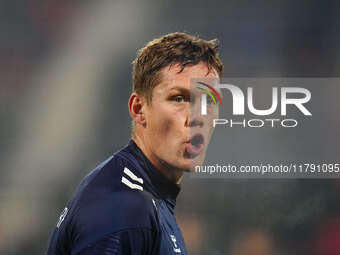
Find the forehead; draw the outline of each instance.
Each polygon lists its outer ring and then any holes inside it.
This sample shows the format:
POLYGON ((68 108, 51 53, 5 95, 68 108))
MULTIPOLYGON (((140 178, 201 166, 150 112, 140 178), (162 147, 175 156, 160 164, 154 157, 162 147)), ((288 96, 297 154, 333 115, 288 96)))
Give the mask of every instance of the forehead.
POLYGON ((171 89, 175 87, 180 87, 190 89, 190 82, 192 79, 207 78, 218 78, 217 72, 212 68, 208 74, 208 68, 207 64, 201 62, 196 65, 189 65, 184 68, 179 74, 180 69, 181 71, 181 65, 177 64, 163 68, 161 72, 161 82, 154 88, 160 90, 171 89))

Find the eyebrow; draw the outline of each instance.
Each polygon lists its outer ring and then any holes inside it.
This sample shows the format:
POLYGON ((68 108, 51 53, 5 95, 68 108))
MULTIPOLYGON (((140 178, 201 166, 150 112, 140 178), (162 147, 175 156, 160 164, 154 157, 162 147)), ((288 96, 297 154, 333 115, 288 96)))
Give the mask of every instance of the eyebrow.
POLYGON ((177 90, 183 93, 190 93, 190 90, 189 89, 177 86, 175 87, 173 87, 169 90, 171 91, 173 90, 177 90))

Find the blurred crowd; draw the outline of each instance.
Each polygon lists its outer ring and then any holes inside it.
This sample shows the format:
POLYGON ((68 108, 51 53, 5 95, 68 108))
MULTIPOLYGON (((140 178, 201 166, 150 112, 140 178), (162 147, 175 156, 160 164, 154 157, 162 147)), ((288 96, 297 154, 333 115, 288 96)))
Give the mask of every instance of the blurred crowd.
POLYGON ((11 96, 19 97, 27 87, 27 79, 43 59, 48 56, 53 49, 53 47, 67 38, 66 31, 66 27, 71 25, 74 17, 74 9, 81 4, 74 1, 52 1, 34 0, 22 2, 17 0, 11 1, 2 1, 1 4, 1 42, 0 46, 1 94, 2 101, 11 96))

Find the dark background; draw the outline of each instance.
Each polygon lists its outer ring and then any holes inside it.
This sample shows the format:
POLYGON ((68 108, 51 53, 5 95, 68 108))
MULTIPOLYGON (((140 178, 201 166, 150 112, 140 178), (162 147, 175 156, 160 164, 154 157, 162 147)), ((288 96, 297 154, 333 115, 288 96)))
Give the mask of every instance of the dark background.
MULTIPOLYGON (((333 77, 340 76, 339 3, 334 1, 129 1, 1 0, 0 5, 0 165, 0 255, 44 254, 51 233, 61 212, 82 178, 94 167, 128 142, 130 135, 130 118, 128 114, 127 102, 131 88, 131 63, 138 49, 154 38, 170 32, 187 32, 208 39, 218 38, 220 42, 220 54, 225 66, 224 77, 333 77)), ((256 180, 200 179, 184 178, 176 212, 177 217, 185 236, 189 254, 312 254, 323 255, 340 254, 340 235, 339 180, 331 180, 256 180)), ((324 130, 319 136, 304 139, 324 139, 324 143, 338 139, 338 126, 319 125, 324 130)), ((339 125, 338 105, 331 105, 323 113, 339 125)), ((279 147, 274 135, 272 147, 279 147)), ((328 92, 334 97, 338 90, 328 92)), ((246 145, 247 141, 241 139, 240 144, 246 145)))

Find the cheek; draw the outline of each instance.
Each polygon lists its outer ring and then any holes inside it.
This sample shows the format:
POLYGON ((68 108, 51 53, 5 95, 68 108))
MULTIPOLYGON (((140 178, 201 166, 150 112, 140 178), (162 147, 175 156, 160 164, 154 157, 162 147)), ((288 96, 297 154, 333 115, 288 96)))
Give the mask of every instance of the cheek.
POLYGON ((185 131, 185 115, 183 110, 176 108, 170 104, 162 103, 155 102, 154 106, 148 111, 147 120, 147 132, 153 143, 164 144, 165 142, 170 145, 173 144, 178 143, 178 140, 182 140, 186 136, 185 131))
POLYGON ((171 131, 172 128, 171 128, 173 124, 171 120, 172 119, 164 118, 164 116, 158 124, 157 122, 158 127, 159 127, 158 131, 161 135, 164 138, 168 136, 171 131))
POLYGON ((157 131, 156 129, 154 134, 158 136, 159 144, 164 144, 165 142, 168 146, 172 146, 178 143, 179 140, 184 136, 183 132, 184 132, 182 127, 181 129, 181 122, 179 117, 178 117, 174 114, 170 114, 170 115, 159 118, 157 123, 154 124, 157 125, 157 131))
POLYGON ((209 129, 213 129, 213 124, 214 120, 219 118, 219 112, 217 107, 215 107, 209 112, 210 113, 206 115, 205 124, 206 124, 205 127, 209 129))
POLYGON ((168 113, 170 112, 164 111, 160 111, 159 109, 155 115, 151 116, 151 118, 149 124, 149 132, 150 130, 152 136, 156 136, 160 139, 164 139, 171 131, 172 130, 174 125, 174 121, 172 115, 168 113))

